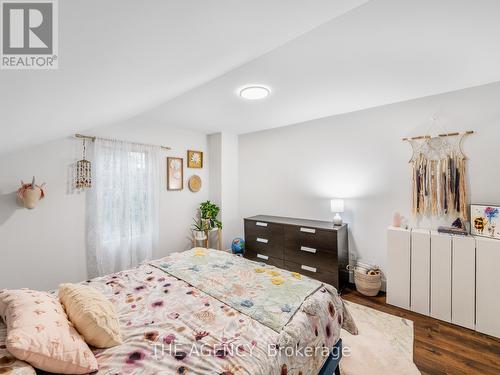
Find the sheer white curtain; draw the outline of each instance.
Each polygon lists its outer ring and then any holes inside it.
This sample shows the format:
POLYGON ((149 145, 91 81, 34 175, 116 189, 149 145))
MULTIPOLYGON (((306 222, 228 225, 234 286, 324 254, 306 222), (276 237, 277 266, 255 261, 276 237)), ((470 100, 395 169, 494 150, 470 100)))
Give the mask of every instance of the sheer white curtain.
POLYGON ((94 146, 93 171, 93 186, 87 197, 87 233, 88 269, 90 276, 99 276, 130 268, 151 257, 158 241, 159 222, 160 160, 160 147, 141 145, 119 141, 100 140, 96 139, 94 146))

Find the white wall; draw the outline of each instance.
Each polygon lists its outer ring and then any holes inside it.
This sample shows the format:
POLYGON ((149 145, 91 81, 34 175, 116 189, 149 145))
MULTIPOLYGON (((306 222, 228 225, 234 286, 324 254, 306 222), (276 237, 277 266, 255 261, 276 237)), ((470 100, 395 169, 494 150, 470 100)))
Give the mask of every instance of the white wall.
MULTIPOLYGON (((317 120, 281 128, 243 135, 239 138, 240 172, 239 200, 241 217, 259 214, 269 214, 325 220, 331 220, 333 216, 330 212, 329 200, 333 197, 346 198, 346 211, 344 217, 350 226, 350 251, 362 261, 386 267, 386 228, 392 219, 393 212, 398 210, 408 218, 410 209, 410 178, 408 162, 412 154, 409 143, 402 142, 401 137, 426 134, 432 116, 437 116, 440 121, 450 132, 471 129, 477 132, 465 141, 464 148, 469 160, 469 175, 472 202, 500 204, 500 83, 489 85, 317 120)), ((442 132, 442 128, 435 128, 433 134, 442 132)))
POLYGON ((215 134, 211 134, 207 136, 208 140, 209 160, 210 166, 209 175, 209 180, 210 184, 209 189, 209 199, 220 207, 222 199, 221 195, 222 191, 222 163, 221 165, 222 157, 222 133, 217 133, 215 134))
MULTIPOLYGON (((166 192, 166 177, 161 180, 160 250, 156 257, 191 247, 189 226, 200 201, 217 198, 222 201, 225 248, 233 237, 243 234, 241 218, 256 214, 271 214, 330 220, 329 199, 333 197, 347 198, 345 219, 351 227, 350 250, 364 261, 385 266, 385 229, 396 209, 407 215, 410 209, 408 160, 411 154, 409 145, 401 141, 401 136, 425 134, 431 117, 436 115, 448 130, 474 129, 477 133, 465 141, 465 150, 469 158, 469 171, 472 202, 500 204, 500 175, 498 171, 500 143, 500 83, 318 120, 282 128, 239 136, 222 134, 219 143, 220 153, 215 160, 208 151, 206 134, 171 128, 145 116, 86 132, 95 135, 145 143, 165 144, 174 148, 165 155, 186 157, 187 148, 205 151, 205 165, 203 169, 185 169, 185 181, 193 174, 199 174, 204 182, 200 193, 192 193, 186 188, 179 192, 166 192), (209 190, 212 162, 217 163, 219 184, 209 190)), ((85 194, 72 193, 70 186, 70 165, 81 157, 81 143, 67 138, 0 156, 0 288, 32 287, 42 289, 55 288, 60 282, 84 280, 87 276, 85 250, 85 194), (22 209, 15 203, 15 193, 21 179, 29 180, 32 175, 47 183, 47 197, 33 210, 22 209)))
MULTIPOLYGON (((40 289, 52 289, 62 282, 75 282, 87 279, 85 244, 85 193, 71 192, 70 165, 81 158, 81 142, 67 138, 4 155, 0 159, 0 288, 13 288, 28 287, 40 289), (39 182, 46 182, 46 198, 33 210, 23 209, 16 204, 15 193, 21 179, 30 180, 34 174, 39 182)), ((160 248, 155 257, 160 257, 172 252, 186 249, 191 246, 189 229, 198 204, 208 198, 208 159, 206 153, 204 169, 188 169, 185 161, 184 177, 185 185, 183 191, 166 191, 166 156, 177 156, 186 158, 187 149, 207 151, 206 135, 202 133, 169 128, 144 118, 137 118, 122 123, 92 130, 88 134, 146 143, 161 144, 171 146, 172 150, 165 153, 165 160, 162 167, 162 180, 160 200, 160 248), (193 173, 201 176, 203 185, 200 192, 192 194, 187 187, 187 180, 193 173)))
POLYGON ((238 184, 239 186, 238 136, 227 133, 217 133, 208 135, 208 139, 210 158, 210 199, 221 207, 221 220, 223 224, 222 237, 222 246, 224 250, 230 248, 232 239, 240 235, 239 197, 238 184))
POLYGON ((223 173, 222 178, 221 190, 222 198, 222 208, 223 236, 223 247, 226 249, 230 248, 232 240, 239 235, 240 224, 239 207, 239 171, 238 148, 238 136, 227 133, 222 133, 222 137, 223 143, 221 164, 223 173))

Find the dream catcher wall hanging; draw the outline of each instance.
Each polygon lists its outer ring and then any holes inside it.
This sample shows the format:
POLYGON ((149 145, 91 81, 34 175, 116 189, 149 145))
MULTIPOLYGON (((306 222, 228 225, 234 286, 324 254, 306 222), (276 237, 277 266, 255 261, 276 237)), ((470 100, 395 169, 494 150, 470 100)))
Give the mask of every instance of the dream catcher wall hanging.
POLYGON ((413 151, 412 159, 410 160, 412 180, 412 212, 413 216, 422 215, 430 215, 437 216, 452 215, 457 216, 466 221, 468 217, 468 203, 466 157, 462 149, 463 140, 465 136, 473 133, 471 130, 463 133, 446 133, 433 137, 427 135, 403 139, 411 144, 413 151))
POLYGON ((92 184, 91 162, 86 159, 86 141, 84 138, 83 143, 83 153, 82 160, 77 161, 76 166, 75 176, 75 180, 74 185, 76 189, 82 189, 91 188, 92 184))

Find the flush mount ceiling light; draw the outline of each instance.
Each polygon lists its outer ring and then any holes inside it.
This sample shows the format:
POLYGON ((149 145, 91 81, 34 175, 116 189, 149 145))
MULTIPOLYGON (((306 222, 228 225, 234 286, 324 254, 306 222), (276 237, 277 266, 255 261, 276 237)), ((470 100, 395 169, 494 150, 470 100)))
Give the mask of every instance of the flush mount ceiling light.
POLYGON ((257 100, 266 98, 270 93, 271 92, 269 88, 265 86, 259 85, 251 85, 243 87, 239 91, 239 96, 245 99, 250 100, 257 100))

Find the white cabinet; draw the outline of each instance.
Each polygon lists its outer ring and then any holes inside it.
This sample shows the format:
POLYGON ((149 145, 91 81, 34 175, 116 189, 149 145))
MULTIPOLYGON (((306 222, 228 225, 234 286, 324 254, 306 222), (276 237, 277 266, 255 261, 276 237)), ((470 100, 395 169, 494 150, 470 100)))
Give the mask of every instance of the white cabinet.
POLYGON ((452 239, 450 235, 440 234, 435 231, 431 233, 431 264, 430 281, 431 285, 430 290, 430 316, 451 323, 452 295, 452 239))
POLYGON ((424 315, 429 315, 430 307, 430 249, 431 243, 429 230, 416 229, 411 232, 411 289, 410 294, 411 298, 410 307, 411 310, 424 315))
POLYGON ((476 330, 489 335, 500 337, 500 274, 499 270, 500 264, 500 241, 498 240, 483 238, 476 238, 476 269, 477 273, 476 280, 476 330))
POLYGON ((454 236, 421 229, 407 230, 399 228, 389 227, 388 232, 387 277, 387 303, 481 332, 496 337, 500 337, 500 241, 486 238, 454 236))
POLYGON ((452 323, 474 330, 475 320, 475 279, 476 275, 475 264, 475 247, 476 243, 474 237, 462 237, 454 236, 453 241, 452 278, 452 323))
POLYGON ((387 275, 387 303, 406 309, 410 309, 410 231, 399 228, 390 227, 388 231, 388 239, 387 275))

